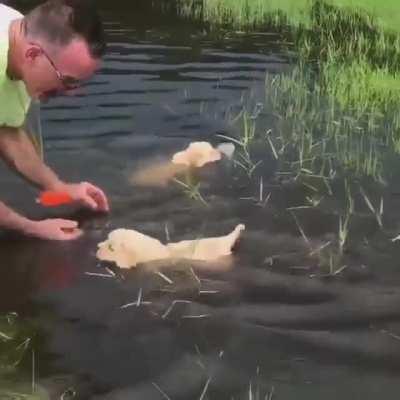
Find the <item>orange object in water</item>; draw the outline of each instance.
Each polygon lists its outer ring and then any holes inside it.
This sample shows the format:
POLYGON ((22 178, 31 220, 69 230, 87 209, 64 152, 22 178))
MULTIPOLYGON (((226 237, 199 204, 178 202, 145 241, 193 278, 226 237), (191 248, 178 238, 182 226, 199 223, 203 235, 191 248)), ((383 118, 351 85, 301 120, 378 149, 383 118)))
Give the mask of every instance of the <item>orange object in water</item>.
POLYGON ((65 192, 47 191, 43 191, 40 195, 37 202, 44 206, 49 207, 54 207, 58 206, 72 203, 73 201, 72 197, 67 193, 65 192))

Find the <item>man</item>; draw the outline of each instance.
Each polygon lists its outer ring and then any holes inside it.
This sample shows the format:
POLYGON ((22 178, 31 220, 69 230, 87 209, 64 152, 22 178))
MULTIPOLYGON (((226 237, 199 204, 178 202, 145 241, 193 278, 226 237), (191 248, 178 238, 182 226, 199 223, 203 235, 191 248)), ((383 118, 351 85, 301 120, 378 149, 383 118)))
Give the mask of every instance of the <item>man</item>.
MULTIPOLYGON (((32 101, 43 100, 60 93, 68 92, 80 86, 81 82, 92 76, 98 67, 105 48, 103 29, 97 13, 85 0, 50 0, 34 9, 24 17, 16 11, 0 3, 0 156, 6 163, 30 182, 43 190, 67 192, 73 200, 91 209, 99 211, 109 211, 108 200, 102 190, 87 182, 73 184, 64 182, 43 162, 33 142, 24 129, 26 117, 32 101)), ((0 227, 19 231, 24 234, 50 240, 68 240, 78 238, 81 234, 76 221, 57 219, 34 221, 20 215, 0 201, 0 227)))

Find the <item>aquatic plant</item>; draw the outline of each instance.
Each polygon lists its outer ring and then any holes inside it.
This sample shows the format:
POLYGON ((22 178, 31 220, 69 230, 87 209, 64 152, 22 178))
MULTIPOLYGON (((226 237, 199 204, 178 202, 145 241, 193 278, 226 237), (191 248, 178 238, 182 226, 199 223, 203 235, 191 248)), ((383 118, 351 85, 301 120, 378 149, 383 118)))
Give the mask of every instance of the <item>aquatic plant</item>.
MULTIPOLYGON (((239 129, 239 137, 234 138, 234 137, 218 134, 219 137, 230 141, 238 145, 233 161, 236 166, 238 166, 245 171, 249 178, 251 178, 258 165, 263 161, 260 160, 255 162, 251 154, 251 148, 254 144, 256 137, 256 128, 257 114, 250 114, 247 110, 243 109, 238 117, 234 118, 242 121, 242 125, 239 129)), ((230 121, 231 125, 234 121, 230 121)))
MULTIPOLYGON (((291 172, 296 177, 305 175, 323 180, 325 185, 340 172, 350 171, 358 175, 364 175, 371 176, 378 180, 382 180, 383 170, 383 156, 380 146, 381 142, 377 139, 379 128, 372 122, 373 116, 364 116, 364 120, 355 112, 345 112, 337 103, 335 98, 324 95, 322 87, 313 81, 312 72, 305 70, 305 66, 298 66, 288 75, 273 76, 268 75, 266 81, 267 108, 273 111, 276 122, 272 130, 273 135, 268 135, 268 141, 273 147, 273 154, 278 157, 281 171, 291 172)), ((385 142, 389 140, 391 135, 387 135, 385 142)))
POLYGON ((33 338, 32 328, 23 322, 19 316, 15 313, 8 313, 0 316, 0 380, 1 384, 0 391, 0 398, 4 398, 34 400, 42 400, 49 398, 43 389, 36 383, 36 367, 35 352, 32 344, 33 338), (27 364, 28 373, 24 374, 24 364, 27 364), (27 377, 30 375, 30 383, 27 377))
POLYGON ((200 191, 201 186, 201 182, 197 181, 192 173, 189 169, 184 175, 183 179, 174 178, 173 181, 183 188, 184 193, 189 199, 197 201, 201 203, 206 206, 208 206, 207 202, 202 195, 200 191))
POLYGON ((8 314, 0 316, 0 370, 2 374, 13 373, 21 362, 26 352, 30 346, 31 338, 21 330, 18 314, 14 313, 8 313, 8 314))

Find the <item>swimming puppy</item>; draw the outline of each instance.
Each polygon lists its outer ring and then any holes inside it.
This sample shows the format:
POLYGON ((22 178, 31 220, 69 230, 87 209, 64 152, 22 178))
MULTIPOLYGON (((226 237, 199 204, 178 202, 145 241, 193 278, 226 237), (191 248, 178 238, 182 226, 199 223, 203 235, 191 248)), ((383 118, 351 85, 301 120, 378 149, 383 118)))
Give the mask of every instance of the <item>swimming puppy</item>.
POLYGON ((177 243, 162 244, 159 240, 130 229, 119 229, 112 231, 109 235, 107 240, 98 244, 97 259, 104 261, 111 261, 121 268, 130 268, 142 263, 146 263, 161 260, 177 260, 182 259, 200 261, 209 261, 216 260, 222 257, 230 255, 242 232, 245 228, 244 224, 239 224, 232 232, 225 236, 182 241, 177 243))
POLYGON ((134 172, 129 179, 130 183, 135 185, 155 187, 165 187, 177 176, 204 167, 205 165, 214 163, 221 160, 223 155, 228 159, 232 159, 235 148, 232 143, 223 143, 214 148, 209 142, 191 142, 187 148, 174 154, 171 159, 163 160, 152 160, 146 165, 134 172))
POLYGON ((120 268, 130 268, 135 266, 140 263, 170 258, 170 254, 167 248, 158 240, 134 230, 126 229, 116 229, 110 233, 107 240, 98 244, 97 258, 103 261, 115 262, 120 268))
POLYGON ((211 144, 207 142, 193 142, 184 150, 175 154, 172 158, 172 163, 178 165, 183 165, 187 167, 198 168, 202 167, 206 164, 221 160, 221 152, 217 149, 213 148, 211 144))

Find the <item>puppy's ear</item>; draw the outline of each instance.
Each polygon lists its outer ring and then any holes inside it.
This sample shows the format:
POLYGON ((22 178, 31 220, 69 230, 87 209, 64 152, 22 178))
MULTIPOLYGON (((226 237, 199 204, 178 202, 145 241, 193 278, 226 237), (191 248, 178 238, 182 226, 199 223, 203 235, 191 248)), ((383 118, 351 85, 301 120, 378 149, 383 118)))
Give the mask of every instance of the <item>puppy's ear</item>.
POLYGON ((118 247, 118 248, 115 252, 115 261, 120 268, 128 269, 136 266, 138 261, 138 257, 136 252, 132 246, 125 242, 121 242, 118 247))

